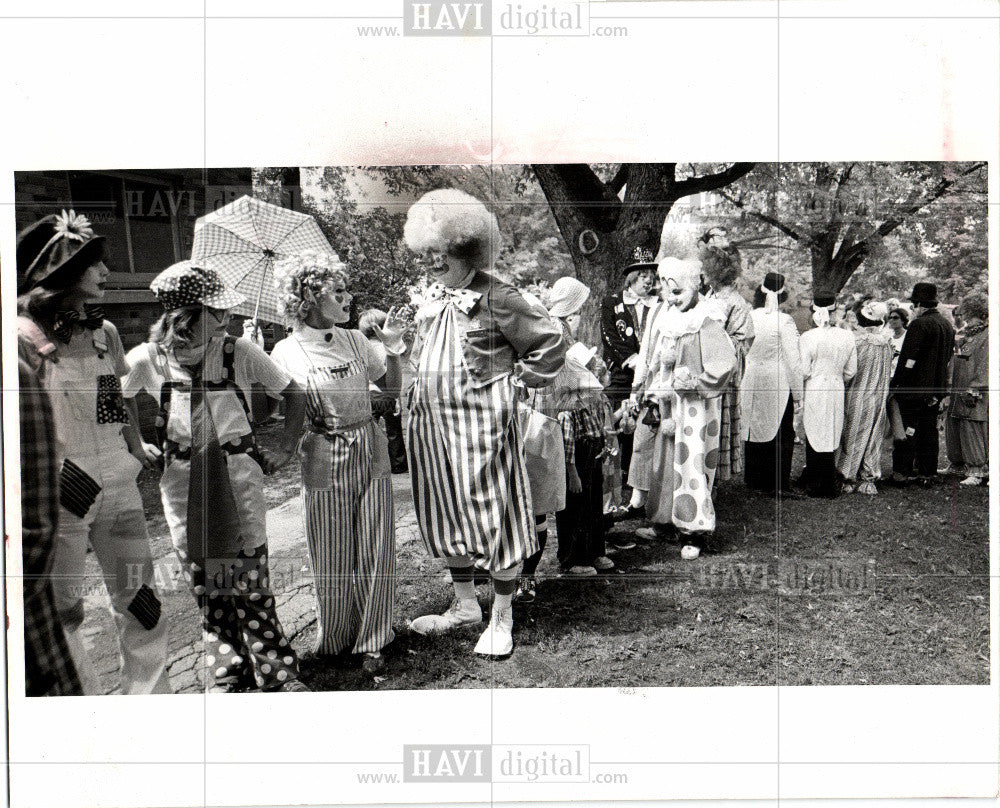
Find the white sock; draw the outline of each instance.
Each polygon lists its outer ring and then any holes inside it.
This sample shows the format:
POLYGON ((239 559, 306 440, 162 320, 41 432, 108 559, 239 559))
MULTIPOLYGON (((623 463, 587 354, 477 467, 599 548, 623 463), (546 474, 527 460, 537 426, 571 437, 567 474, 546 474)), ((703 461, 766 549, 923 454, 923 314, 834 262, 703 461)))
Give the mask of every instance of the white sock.
POLYGON ((493 613, 500 611, 512 609, 512 594, 507 594, 503 595, 495 592, 494 601, 492 609, 493 613))
POLYGON ((644 506, 646 498, 646 492, 638 489, 634 489, 630 501, 629 506, 633 508, 640 508, 644 506))
POLYGON ((476 601, 477 599, 474 581, 454 581, 453 586, 457 598, 461 600, 469 600, 476 601))

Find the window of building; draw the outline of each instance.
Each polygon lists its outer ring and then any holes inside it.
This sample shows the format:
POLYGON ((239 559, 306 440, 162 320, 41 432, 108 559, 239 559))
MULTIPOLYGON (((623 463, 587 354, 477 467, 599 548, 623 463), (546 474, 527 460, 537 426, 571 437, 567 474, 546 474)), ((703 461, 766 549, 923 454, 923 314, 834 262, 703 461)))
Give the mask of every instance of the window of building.
POLYGON ((105 262, 113 274, 109 280, 112 285, 127 287, 145 287, 160 271, 181 258, 178 222, 179 194, 170 184, 155 182, 122 174, 94 172, 71 172, 69 176, 70 193, 74 210, 90 217, 96 231, 106 238, 105 262))

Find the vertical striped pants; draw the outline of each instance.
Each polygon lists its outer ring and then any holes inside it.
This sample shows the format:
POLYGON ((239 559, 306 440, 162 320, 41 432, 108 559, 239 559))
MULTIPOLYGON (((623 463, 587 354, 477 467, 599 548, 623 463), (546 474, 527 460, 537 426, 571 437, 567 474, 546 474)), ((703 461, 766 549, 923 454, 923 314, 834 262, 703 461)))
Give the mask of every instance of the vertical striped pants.
POLYGON ((386 438, 380 427, 373 422, 330 438, 308 431, 302 443, 302 475, 307 539, 313 570, 318 607, 317 654, 335 654, 350 646, 354 653, 376 652, 393 640, 392 624, 395 583, 395 526, 391 480, 387 463, 386 438))
POLYGON ((485 387, 450 390, 444 384, 439 392, 416 387, 410 406, 407 444, 415 508, 420 531, 429 553, 436 558, 472 557, 477 565, 494 573, 512 569, 538 550, 533 520, 532 504, 516 408, 515 390, 507 376, 485 387))

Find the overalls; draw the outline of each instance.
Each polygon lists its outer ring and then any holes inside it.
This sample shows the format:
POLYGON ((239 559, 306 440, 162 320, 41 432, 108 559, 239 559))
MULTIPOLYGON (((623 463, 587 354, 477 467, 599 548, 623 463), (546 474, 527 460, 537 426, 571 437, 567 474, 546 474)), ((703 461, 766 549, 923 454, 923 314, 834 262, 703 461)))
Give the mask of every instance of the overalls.
POLYGON ((229 419, 239 417, 240 435, 222 443, 244 543, 222 581, 207 580, 205 568, 188 557, 187 532, 189 486, 191 471, 191 380, 177 378, 178 367, 158 345, 148 344, 151 360, 163 379, 156 425, 166 464, 160 483, 164 512, 174 546, 202 614, 207 668, 215 683, 249 685, 252 679, 261 689, 272 690, 298 677, 298 661, 279 621, 269 583, 262 470, 256 459, 256 446, 244 394, 235 382, 234 362, 235 338, 227 337, 223 342, 222 379, 204 382, 206 398, 223 397, 212 410, 225 412, 229 419))
POLYGON ((353 332, 347 332, 354 355, 350 362, 318 368, 302 347, 309 368, 305 385, 307 393, 306 432, 301 445, 303 498, 306 517, 306 534, 313 568, 318 605, 318 635, 315 649, 322 654, 335 654, 350 646, 353 653, 376 653, 392 640, 393 601, 395 585, 395 528, 391 478, 386 434, 372 417, 368 375, 353 332))
POLYGON ((493 573, 510 570, 537 551, 538 545, 516 408, 517 392, 509 372, 483 385, 471 374, 463 353, 463 343, 473 331, 474 320, 450 300, 433 316, 425 318, 421 324, 422 343, 417 354, 417 371, 408 399, 407 443, 415 509, 420 531, 430 555, 440 559, 468 556, 493 573))
POLYGON ((46 365, 44 382, 52 403, 56 430, 64 455, 60 476, 60 518, 51 571, 55 601, 87 694, 101 692, 79 630, 84 618, 83 598, 88 592, 84 573, 88 540, 101 567, 117 629, 121 656, 121 691, 126 694, 171 693, 166 667, 167 628, 161 618, 161 604, 153 582, 153 566, 142 500, 135 480, 143 465, 129 452, 121 430, 128 420, 122 401, 120 381, 109 350, 111 336, 104 325, 94 330, 76 328, 69 344, 59 350, 59 357, 46 365))

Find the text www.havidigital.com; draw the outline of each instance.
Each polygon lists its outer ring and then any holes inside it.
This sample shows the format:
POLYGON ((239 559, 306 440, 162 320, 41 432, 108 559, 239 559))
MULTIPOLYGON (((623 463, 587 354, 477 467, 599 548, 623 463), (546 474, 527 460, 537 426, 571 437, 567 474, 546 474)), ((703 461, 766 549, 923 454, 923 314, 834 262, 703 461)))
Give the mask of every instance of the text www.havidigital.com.
POLYGON ((365 771, 356 773, 357 782, 365 784, 426 783, 536 783, 569 782, 599 784, 623 784, 628 782, 628 775, 620 771, 591 771, 589 745, 554 745, 420 744, 403 746, 403 772, 365 771))
POLYGON ((402 25, 356 25, 357 36, 370 38, 408 36, 428 37, 441 36, 569 36, 626 37, 630 34, 627 26, 591 23, 588 3, 574 0, 549 0, 545 2, 507 2, 494 5, 493 0, 467 0, 463 2, 449 2, 445 0, 404 0, 402 25))

